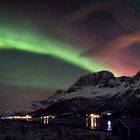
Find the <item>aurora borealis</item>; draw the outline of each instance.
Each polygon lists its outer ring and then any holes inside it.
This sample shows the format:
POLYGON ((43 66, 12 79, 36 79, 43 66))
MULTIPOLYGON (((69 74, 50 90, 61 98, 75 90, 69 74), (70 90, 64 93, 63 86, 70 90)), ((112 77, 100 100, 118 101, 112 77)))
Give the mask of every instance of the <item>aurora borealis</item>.
POLYGON ((50 39, 46 39, 42 40, 33 36, 29 35, 25 35, 19 34, 13 31, 4 29, 5 28, 1 28, 0 31, 0 37, 1 35, 0 42, 0 48, 3 49, 14 49, 24 51, 30 51, 28 52, 50 55, 57 58, 67 62, 71 64, 75 65, 83 69, 85 69, 91 72, 96 72, 103 69, 108 69, 104 67, 106 66, 101 65, 100 63, 85 57, 79 56, 79 51, 75 49, 72 48, 72 46, 66 44, 60 43, 57 41, 52 40, 50 39))
POLYGON ((8 109, 11 107, 19 106, 35 100, 45 99, 57 89, 65 89, 76 81, 81 76, 90 72, 94 72, 102 70, 107 70, 112 71, 116 76, 124 75, 131 76, 140 70, 140 65, 139 61, 140 57, 140 6, 139 0, 72 0, 68 1, 64 0, 19 0, 21 1, 15 0, 11 1, 1 1, 0 4, 0 62, 0 97, 1 105, 0 110, 8 109))

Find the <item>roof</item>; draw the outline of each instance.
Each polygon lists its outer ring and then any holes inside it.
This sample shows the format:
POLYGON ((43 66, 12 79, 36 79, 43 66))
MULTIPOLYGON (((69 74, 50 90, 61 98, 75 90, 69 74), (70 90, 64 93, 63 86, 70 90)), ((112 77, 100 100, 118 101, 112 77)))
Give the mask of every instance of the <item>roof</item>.
POLYGON ((140 120, 128 119, 120 119, 116 121, 117 122, 113 124, 115 125, 119 120, 122 124, 124 124, 128 129, 132 129, 139 128, 140 130, 140 120))

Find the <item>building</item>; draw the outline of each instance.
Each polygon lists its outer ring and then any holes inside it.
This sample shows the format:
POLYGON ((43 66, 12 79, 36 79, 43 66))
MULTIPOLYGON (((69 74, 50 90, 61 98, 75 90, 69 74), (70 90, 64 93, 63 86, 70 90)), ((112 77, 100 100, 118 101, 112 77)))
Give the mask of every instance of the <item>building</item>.
POLYGON ((120 119, 116 121, 112 127, 112 135, 115 136, 119 136, 120 140, 140 140, 140 120, 124 119, 120 119))

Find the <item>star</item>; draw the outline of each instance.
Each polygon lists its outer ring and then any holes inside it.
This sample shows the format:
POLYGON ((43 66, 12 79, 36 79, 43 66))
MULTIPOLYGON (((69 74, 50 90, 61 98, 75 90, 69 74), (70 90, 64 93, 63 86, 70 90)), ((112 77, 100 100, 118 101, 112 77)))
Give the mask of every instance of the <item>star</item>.
POLYGON ((134 13, 135 11, 135 9, 133 8, 131 8, 131 12, 134 13))

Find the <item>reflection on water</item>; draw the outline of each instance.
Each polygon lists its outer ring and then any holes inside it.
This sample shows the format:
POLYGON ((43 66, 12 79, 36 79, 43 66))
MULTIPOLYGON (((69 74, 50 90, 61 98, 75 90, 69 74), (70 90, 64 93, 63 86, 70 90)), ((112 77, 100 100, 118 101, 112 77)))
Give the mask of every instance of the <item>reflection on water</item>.
POLYGON ((112 124, 110 120, 108 121, 107 122, 107 129, 108 131, 112 131, 112 124))
POLYGON ((87 113, 86 118, 86 127, 93 129, 95 129, 97 126, 97 118, 100 118, 100 115, 96 114, 92 114, 94 113, 88 115, 87 113))
POLYGON ((102 130, 112 131, 112 123, 110 119, 106 118, 107 119, 103 119, 102 120, 101 115, 95 114, 91 113, 93 114, 86 114, 86 127, 92 129, 104 129, 102 130))
POLYGON ((41 122, 44 124, 48 124, 49 123, 49 119, 54 119, 56 117, 51 115, 49 116, 45 116, 41 117, 41 122))
POLYGON ((89 123, 89 119, 87 114, 86 116, 86 127, 88 127, 89 123))
MULTIPOLYGON (((1 117, 1 119, 6 119, 19 120, 23 120, 35 122, 40 122, 44 124, 51 124, 51 123, 55 124, 59 123, 60 124, 78 124, 83 125, 83 122, 85 127, 85 117, 83 121, 83 118, 76 117, 78 118, 59 118, 59 119, 52 115, 50 115, 39 117, 33 117, 29 115, 24 115, 26 116, 13 116, 5 117, 1 117), (55 118, 57 119, 54 119, 55 118)), ((86 127, 91 129, 95 129, 102 130, 112 131, 112 123, 114 122, 112 118, 111 120, 110 114, 106 114, 110 117, 103 118, 102 115, 92 113, 90 114, 86 114, 86 127)))
POLYGON ((48 124, 49 120, 49 116, 47 116, 43 118, 43 122, 44 124, 48 124))

